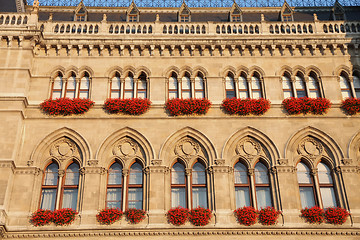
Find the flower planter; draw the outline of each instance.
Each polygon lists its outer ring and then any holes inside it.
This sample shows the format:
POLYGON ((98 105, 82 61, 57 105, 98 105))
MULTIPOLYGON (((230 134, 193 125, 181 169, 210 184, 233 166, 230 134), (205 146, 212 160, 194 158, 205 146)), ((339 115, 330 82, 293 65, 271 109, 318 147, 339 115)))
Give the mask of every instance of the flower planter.
POLYGON ((52 220, 55 225, 59 226, 70 225, 75 219, 78 212, 70 208, 63 208, 65 209, 54 210, 53 213, 53 218, 52 220))
POLYGON ((139 223, 146 218, 146 211, 145 211, 141 209, 129 208, 131 209, 126 210, 125 213, 127 221, 132 224, 136 224, 139 223))
POLYGON ((53 212, 49 210, 47 210, 39 209, 31 215, 30 221, 32 225, 37 226, 35 227, 47 225, 51 223, 53 218, 53 212))
POLYGON ((319 224, 323 222, 324 220, 324 210, 318 207, 319 206, 314 206, 314 207, 302 209, 301 212, 301 217, 305 219, 306 222, 313 224, 319 224))
POLYGON ((270 107, 270 101, 266 99, 261 98, 259 99, 252 99, 248 98, 244 99, 231 98, 231 99, 224 99, 221 106, 224 108, 226 112, 232 115, 236 114, 237 115, 242 115, 242 116, 250 114, 257 115, 262 115, 266 112, 267 112, 270 107))
POLYGON ((279 216, 281 213, 281 212, 276 210, 272 207, 265 207, 267 208, 262 208, 259 212, 258 221, 263 225, 275 225, 279 216))
POLYGON ((189 220, 193 225, 198 226, 203 226, 207 225, 210 221, 212 216, 211 210, 202 207, 198 207, 196 208, 191 210, 189 214, 189 220))
POLYGON ((88 111, 94 104, 94 102, 89 99, 73 98, 75 99, 65 98, 59 98, 57 99, 49 99, 40 104, 40 109, 44 112, 50 115, 56 116, 59 115, 63 115, 63 116, 75 114, 82 114, 88 111))
POLYGON ((234 212, 234 214, 238 222, 239 223, 243 225, 249 226, 255 224, 257 220, 258 212, 257 210, 250 206, 251 207, 245 207, 236 209, 234 212))
POLYGON ((282 104, 284 109, 291 115, 295 115, 303 113, 304 114, 310 114, 308 113, 319 115, 325 114, 332 104, 331 103, 328 99, 324 98, 309 98, 307 97, 295 98, 291 97, 293 98, 288 98, 283 100, 282 104))
POLYGON ((195 114, 199 115, 203 115, 207 113, 211 105, 211 103, 208 99, 202 98, 204 99, 181 99, 178 98, 174 99, 170 99, 166 102, 165 107, 169 114, 174 116, 185 115, 191 115, 195 114))
POLYGON ((360 112, 360 99, 358 98, 349 98, 342 101, 341 107, 346 114, 351 115, 355 115, 355 114, 360 112))
POLYGON ((105 225, 109 225, 114 223, 115 222, 120 220, 123 214, 124 213, 120 210, 116 208, 111 208, 109 209, 104 209, 99 212, 96 216, 97 221, 101 224, 105 225))
POLYGON ((189 211, 187 208, 177 207, 178 208, 173 208, 168 211, 167 214, 167 221, 173 225, 178 226, 185 224, 189 216, 189 211))
POLYGON ((149 99, 134 98, 130 99, 121 99, 115 98, 117 99, 107 99, 104 103, 104 109, 109 113, 114 114, 121 113, 131 115, 140 115, 146 112, 150 108, 151 102, 149 99))
POLYGON ((348 216, 350 215, 348 211, 345 209, 338 207, 336 207, 331 208, 327 208, 325 211, 324 216, 327 222, 331 224, 340 225, 344 224, 346 221, 348 216))

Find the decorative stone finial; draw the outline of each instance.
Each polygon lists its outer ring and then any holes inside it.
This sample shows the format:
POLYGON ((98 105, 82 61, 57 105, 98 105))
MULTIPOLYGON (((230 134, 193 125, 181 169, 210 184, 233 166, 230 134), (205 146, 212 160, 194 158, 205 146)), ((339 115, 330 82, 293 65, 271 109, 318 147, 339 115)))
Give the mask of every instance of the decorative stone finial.
POLYGON ((314 19, 314 21, 318 21, 317 14, 314 13, 313 15, 314 19))
POLYGON ((50 13, 48 21, 52 21, 53 17, 53 13, 50 13))
POLYGON ((261 21, 265 21, 265 19, 264 14, 261 14, 261 21))
POLYGON ((105 22, 107 21, 107 15, 105 14, 103 14, 103 18, 102 21, 105 22))
POLYGON ((160 20, 159 14, 156 14, 156 22, 159 22, 160 20))
POLYGON ((39 4, 39 0, 34 0, 33 5, 33 12, 38 12, 40 3, 39 4))

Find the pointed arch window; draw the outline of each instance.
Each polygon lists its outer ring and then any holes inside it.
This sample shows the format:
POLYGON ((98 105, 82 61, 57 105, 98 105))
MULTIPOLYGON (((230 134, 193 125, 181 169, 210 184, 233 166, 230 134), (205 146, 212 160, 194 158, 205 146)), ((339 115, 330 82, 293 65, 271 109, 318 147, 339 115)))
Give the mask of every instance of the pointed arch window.
POLYGON ((297 165, 297 175, 299 187, 301 204, 302 208, 310 208, 316 205, 317 205, 315 199, 315 189, 314 180, 310 173, 308 166, 301 162, 297 165))
POLYGON ((351 90, 350 82, 348 80, 346 76, 342 74, 341 76, 340 74, 340 81, 339 81, 342 97, 343 99, 350 98, 352 97, 351 90))
POLYGON ((305 83, 303 77, 299 74, 295 76, 295 84, 296 94, 298 98, 307 96, 305 83))
POLYGON ((180 206, 184 208, 188 207, 187 206, 187 203, 186 198, 187 200, 186 193, 186 179, 185 170, 184 166, 180 163, 176 162, 173 166, 171 170, 171 204, 172 208, 180 206))
POLYGON ((121 98, 121 82, 120 75, 117 71, 114 76, 111 80, 110 87, 111 90, 110 95, 111 98, 121 98))
POLYGON ((321 162, 320 162, 317 167, 318 167, 318 175, 319 185, 321 197, 323 208, 333 207, 337 206, 335 193, 334 188, 333 181, 329 167, 325 164, 321 162))
POLYGON ((226 98, 230 99, 236 97, 235 88, 235 83, 233 75, 230 73, 226 76, 225 80, 225 84, 226 98))
POLYGON ((353 75, 353 83, 354 87, 355 95, 356 98, 360 98, 360 77, 357 75, 353 75))
POLYGON ((70 98, 75 98, 76 96, 76 77, 74 73, 72 73, 70 77, 68 79, 66 84, 66 88, 65 97, 70 98))
POLYGON ((239 162, 235 164, 234 170, 235 186, 235 190, 236 208, 240 208, 246 206, 251 206, 251 197, 250 199, 251 194, 250 181, 249 182, 248 170, 245 165, 240 162, 239 162))
POLYGON ((58 165, 53 162, 47 166, 44 174, 42 186, 41 196, 40 209, 43 209, 54 210, 56 206, 56 201, 58 189, 59 182, 58 169, 58 165))
POLYGON ((205 98, 205 85, 203 76, 200 74, 198 74, 195 78, 195 85, 194 83, 195 91, 195 98, 205 98))
POLYGON ((124 98, 133 98, 134 96, 134 79, 132 74, 130 72, 126 78, 125 77, 124 90, 124 98))
POLYGON ((106 207, 109 208, 117 208, 121 209, 122 207, 122 195, 123 185, 122 166, 118 162, 114 162, 110 167, 108 171, 107 195, 106 200, 106 207))
POLYGON ((309 97, 314 98, 316 98, 321 97, 319 89, 319 84, 317 78, 316 80, 316 76, 310 75, 309 78, 308 85, 309 93, 309 97))
POLYGON ((131 165, 129 173, 128 187, 127 192, 128 192, 127 197, 127 207, 130 208, 143 209, 143 170, 141 165, 137 162, 136 162, 131 165))
POLYGON ((192 198, 192 208, 195 208, 201 206, 208 209, 207 196, 206 177, 206 173, 204 165, 199 162, 196 162, 193 167, 192 172, 192 182, 191 186, 192 198))
POLYGON ((55 78, 52 84, 51 98, 61 98, 63 94, 63 90, 64 84, 63 77, 61 73, 58 73, 58 74, 55 78))
POLYGON ((145 74, 145 73, 142 72, 139 77, 137 83, 137 98, 143 98, 143 99, 147 98, 147 78, 145 74))
POLYGON ((64 182, 62 188, 62 201, 60 208, 71 208, 75 210, 77 209, 78 192, 79 186, 79 175, 80 177, 79 170, 79 166, 77 163, 73 162, 67 167, 66 172, 64 178, 64 182))
POLYGON ((239 98, 249 98, 249 89, 248 82, 245 76, 241 75, 239 78, 239 98))
POLYGON ((268 206, 272 206, 271 194, 269 176, 267 167, 263 164, 263 163, 259 162, 255 165, 255 182, 254 180, 255 186, 256 199, 257 207, 258 209, 263 208, 268 206))
POLYGON ((90 78, 88 73, 86 71, 84 75, 80 80, 79 94, 79 98, 89 98, 90 81, 90 78))
POLYGON ((52 87, 51 91, 50 98, 60 98, 64 97, 71 98, 89 98, 90 96, 90 88, 91 80, 90 76, 88 72, 85 72, 79 81, 73 71, 70 76, 65 81, 62 74, 60 72, 52 81, 52 87))
POLYGON ((258 76, 254 74, 251 78, 251 82, 252 98, 258 99, 256 98, 263 98, 262 89, 262 82, 260 80, 259 76, 258 76))
POLYGON ((168 98, 170 99, 174 98, 178 98, 179 97, 178 86, 178 82, 176 73, 173 72, 170 78, 169 77, 168 88, 168 98))
POLYGON ((182 92, 182 98, 190 98, 192 97, 191 90, 191 83, 190 76, 186 73, 182 78, 181 84, 182 88, 181 90, 182 92))
POLYGON ((286 98, 292 97, 294 96, 293 93, 292 83, 290 78, 286 75, 283 75, 282 80, 283 94, 285 99, 286 98))

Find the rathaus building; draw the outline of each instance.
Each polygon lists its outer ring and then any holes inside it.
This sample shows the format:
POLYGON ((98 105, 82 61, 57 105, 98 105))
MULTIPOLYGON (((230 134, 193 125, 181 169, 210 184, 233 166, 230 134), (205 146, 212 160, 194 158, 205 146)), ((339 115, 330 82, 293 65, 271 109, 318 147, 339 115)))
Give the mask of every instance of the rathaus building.
POLYGON ((360 114, 347 114, 341 105, 346 98, 360 98, 360 2, 356 0, 331 1, 283 0, 246 1, 216 0, 202 1, 98 0, 69 1, 57 0, 0 0, 0 239, 193 239, 360 239, 360 114), (87 113, 68 115, 52 115, 39 108, 45 100, 58 98, 89 99, 95 103, 87 113), (195 226, 188 222, 178 227, 168 222, 167 212, 178 205, 192 210, 200 206, 211 210, 212 218, 206 226, 195 226), (249 226, 239 224, 233 210, 250 205, 259 210, 269 206, 281 212, 275 225, 263 225, 259 223, 249 226), (328 223, 310 224, 301 216, 301 209, 314 207, 326 210, 330 207, 340 207, 351 213, 342 226, 328 223), (328 99, 332 106, 323 114, 289 114, 282 101, 289 97, 328 99), (59 227, 52 223, 35 227, 30 216, 39 209, 57 210, 68 207, 79 212, 72 224, 59 227), (104 101, 111 99, 147 98, 152 102, 149 110, 140 115, 114 114, 104 109, 104 101), (224 109, 223 99, 268 99, 271 107, 263 114, 230 114, 224 109), (209 99, 211 106, 206 114, 171 115, 165 107, 168 100, 177 99, 209 99), (146 210, 145 219, 136 225, 124 218, 110 225, 99 224, 96 215, 105 208, 117 208, 123 211, 132 208, 146 210))

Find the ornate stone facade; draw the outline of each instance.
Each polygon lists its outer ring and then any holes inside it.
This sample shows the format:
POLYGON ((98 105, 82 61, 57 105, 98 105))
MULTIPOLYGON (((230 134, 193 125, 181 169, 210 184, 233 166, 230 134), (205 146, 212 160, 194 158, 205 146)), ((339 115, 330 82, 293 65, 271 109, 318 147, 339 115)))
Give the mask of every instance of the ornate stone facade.
MULTIPOLYGON (((274 239, 333 238, 359 239, 360 235, 360 200, 356 189, 360 183, 360 115, 348 116, 339 108, 344 93, 354 96, 360 91, 355 80, 360 77, 360 7, 344 7, 336 3, 334 7, 296 9, 286 5, 276 8, 240 8, 235 5, 228 8, 139 8, 133 3, 129 8, 71 7, 41 6, 35 1, 34 6, 24 5, 24 11, 0 13, 0 155, 0 238, 59 239, 70 237, 77 239, 112 239, 116 237, 166 239, 184 237, 195 239, 216 238, 233 239, 239 235, 249 239, 257 239, 259 235, 274 239), (30 214, 40 208, 45 171, 51 163, 57 164, 59 181, 64 181, 69 164, 76 163, 80 168, 76 207, 80 215, 72 225, 61 227, 50 226, 34 227, 29 222, 30 214), (314 180, 319 178, 319 163, 325 164, 330 170, 336 205, 348 209, 351 215, 344 226, 334 226, 329 224, 311 225, 299 217, 302 206, 297 174, 300 161, 305 164, 314 180), (142 208, 147 211, 146 220, 136 226, 122 220, 109 227, 96 222, 96 213, 107 206, 107 190, 110 167, 115 162, 121 165, 124 185, 131 174, 131 167, 135 162, 142 166, 142 208), (205 168, 207 205, 214 215, 210 224, 204 227, 194 227, 188 223, 182 227, 175 227, 166 222, 166 212, 172 207, 172 169, 176 162, 184 166, 187 196, 191 195, 191 180, 196 172, 192 166, 200 162, 205 168), (237 207, 235 188, 236 163, 246 166, 252 205, 256 207, 256 166, 260 161, 266 168, 272 206, 282 211, 277 225, 269 227, 260 225, 245 228, 236 222, 233 212, 237 207), (318 97, 327 97, 333 104, 326 115, 287 115, 281 104, 288 89, 283 84, 289 78, 291 94, 299 97, 303 92, 311 97, 316 84, 318 97), (95 106, 83 115, 49 116, 40 110, 39 105, 42 101, 56 95, 65 96, 70 93, 86 96, 95 102, 95 106), (236 116, 227 114, 220 106, 230 90, 238 99, 246 94, 250 97, 261 96, 271 101, 271 109, 262 116, 236 116), (213 103, 207 115, 169 116, 163 105, 171 96, 203 96, 213 103), (114 94, 122 98, 129 96, 145 96, 152 101, 151 110, 140 116, 107 113, 103 108, 103 102, 114 94), (348 89, 341 86, 342 76, 348 81, 348 89), (298 78, 303 78, 303 89, 298 86, 298 78), (132 89, 126 89, 130 78, 133 82, 132 89), (234 89, 229 88, 229 79, 233 80, 234 89), (55 88, 60 77, 63 85, 55 88), (120 87, 114 88, 116 80, 120 87)), ((326 207, 321 199, 321 183, 314 183, 314 192, 320 206, 326 207)), ((187 205, 192 206, 192 198, 186 197, 187 205)), ((122 191, 123 199, 128 199, 128 192, 122 191)), ((124 200, 120 208, 126 209, 128 205, 124 200)), ((56 206, 60 206, 61 199, 57 195, 56 206)))

